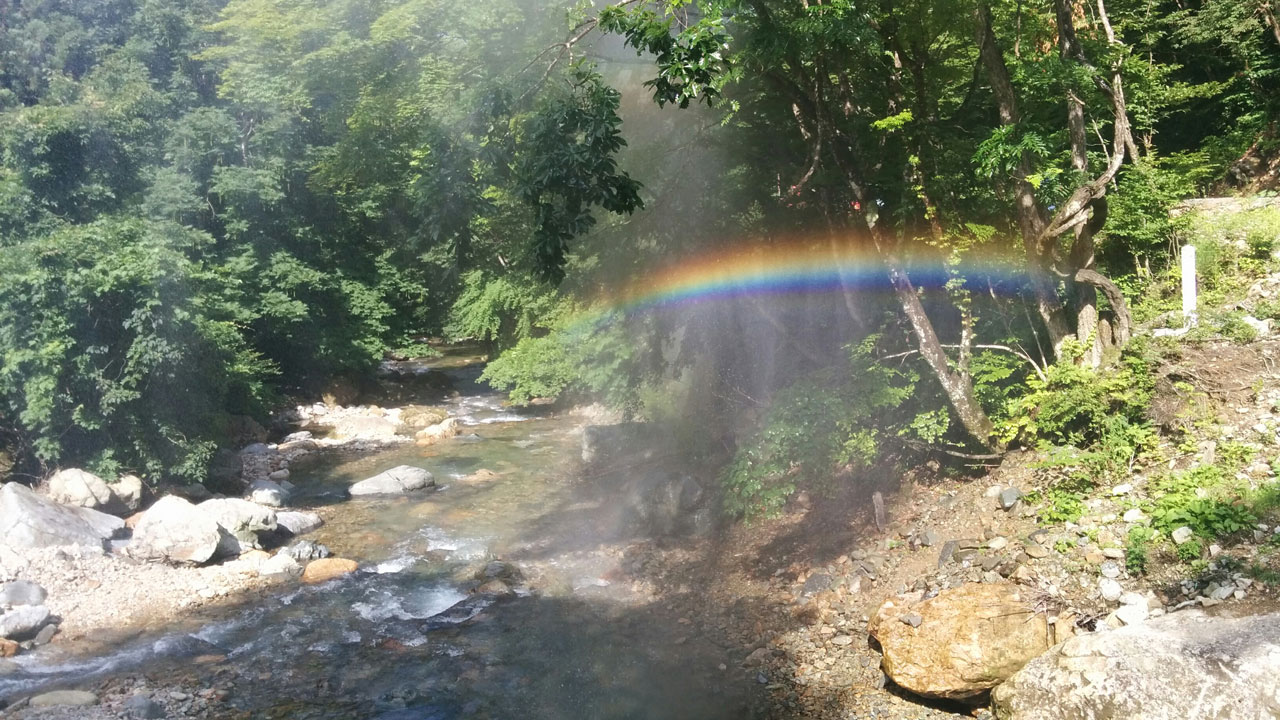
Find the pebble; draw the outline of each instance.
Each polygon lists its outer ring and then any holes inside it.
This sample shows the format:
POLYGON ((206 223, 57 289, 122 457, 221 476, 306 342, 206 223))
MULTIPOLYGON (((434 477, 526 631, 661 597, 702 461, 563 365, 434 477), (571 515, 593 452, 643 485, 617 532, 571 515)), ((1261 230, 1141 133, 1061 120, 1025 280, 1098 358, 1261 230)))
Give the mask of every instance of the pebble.
POLYGON ((994 537, 987 544, 988 548, 993 551, 998 551, 1004 549, 1008 544, 1008 540, 1003 537, 994 537))
POLYGON ((1038 559, 1047 557, 1049 554, 1049 550, 1042 545, 1032 542, 1024 544, 1024 551, 1029 557, 1038 559))
POLYGON ((918 628, 922 622, 922 616, 917 613, 910 613, 900 616, 901 623, 902 622, 909 625, 914 628, 918 628))
POLYGON ((1104 557, 1117 560, 1124 559, 1125 555, 1125 551, 1120 548, 1105 548, 1101 551, 1104 557))
POLYGON ((1119 566, 1113 562, 1105 562, 1100 565, 1099 572, 1104 578, 1115 579, 1119 577, 1121 573, 1119 566))
POLYGON ((1177 545, 1182 545, 1191 539, 1193 535, 1193 531, 1188 526, 1182 526, 1172 531, 1171 535, 1173 542, 1177 545))

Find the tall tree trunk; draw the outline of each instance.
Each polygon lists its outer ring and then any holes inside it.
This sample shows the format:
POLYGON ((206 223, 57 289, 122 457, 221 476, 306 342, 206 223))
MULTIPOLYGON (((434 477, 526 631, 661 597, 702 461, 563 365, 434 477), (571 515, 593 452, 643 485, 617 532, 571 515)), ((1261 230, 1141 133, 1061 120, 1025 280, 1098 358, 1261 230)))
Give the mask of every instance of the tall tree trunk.
MULTIPOLYGON (((1027 178, 1032 172, 1032 162, 1028 153, 1024 151, 1015 170, 1013 181, 1017 220, 1023 239, 1029 279, 1037 310, 1048 333, 1054 353, 1058 352, 1064 340, 1072 335, 1057 288, 1058 281, 1052 272, 1052 253, 1050 247, 1048 253, 1042 242, 1046 221, 1035 199, 1034 188, 1027 178)), ((1004 58, 995 38, 990 8, 984 1, 977 5, 978 41, 981 61, 985 68, 995 97, 1001 124, 1005 126, 1016 126, 1021 120, 1016 96, 1004 58)))

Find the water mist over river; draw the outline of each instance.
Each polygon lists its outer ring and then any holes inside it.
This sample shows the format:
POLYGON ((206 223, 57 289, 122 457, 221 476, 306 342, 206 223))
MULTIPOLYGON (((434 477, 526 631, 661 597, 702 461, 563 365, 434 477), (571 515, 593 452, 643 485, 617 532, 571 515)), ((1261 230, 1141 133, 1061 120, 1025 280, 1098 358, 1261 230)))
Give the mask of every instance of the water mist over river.
POLYGON ((243 600, 208 619, 144 635, 84 658, 55 645, 22 657, 19 671, 0 677, 0 697, 22 696, 36 689, 77 686, 128 674, 145 674, 151 686, 195 684, 225 691, 225 700, 208 717, 431 719, 435 718, 747 718, 756 682, 728 658, 726 643, 692 634, 638 570, 633 545, 643 540, 617 493, 581 476, 581 421, 568 415, 515 413, 501 406, 502 397, 476 382, 478 366, 446 371, 462 393, 446 403, 464 427, 460 437, 430 447, 402 446, 358 457, 330 455, 295 469, 293 505, 318 509, 327 525, 308 537, 361 564, 356 574, 318 586, 294 585, 264 597, 243 600), (432 471, 441 488, 399 497, 340 499, 350 483, 404 463, 432 471), (512 582, 514 595, 472 594, 488 573, 512 582))

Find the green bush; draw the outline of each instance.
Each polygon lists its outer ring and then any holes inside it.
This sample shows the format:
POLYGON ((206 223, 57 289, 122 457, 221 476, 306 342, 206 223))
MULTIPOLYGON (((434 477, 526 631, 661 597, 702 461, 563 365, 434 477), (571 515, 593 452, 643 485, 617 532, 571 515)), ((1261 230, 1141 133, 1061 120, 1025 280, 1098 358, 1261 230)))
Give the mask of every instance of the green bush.
POLYGON ((234 282, 224 274, 187 258, 210 239, 199 232, 145 221, 108 218, 7 248, 0 260, 0 397, 5 402, 0 417, 8 417, 37 460, 47 465, 82 465, 109 476, 123 470, 200 482, 229 412, 260 412, 274 368, 247 345, 238 326, 241 316, 233 309, 234 282))
POLYGON ((1135 427, 1144 423, 1142 418, 1151 395, 1153 382, 1145 360, 1136 354, 1129 354, 1119 368, 1095 370, 1078 362, 1083 348, 1070 339, 1065 345, 1060 360, 1047 368, 1044 378, 1033 376, 1026 381, 1029 391, 1011 403, 1009 416, 997 428, 997 434, 1006 442, 1017 441, 1030 444, 1041 441, 1057 445, 1087 446, 1105 437, 1124 444, 1126 437, 1132 450, 1149 441, 1151 435, 1135 427))

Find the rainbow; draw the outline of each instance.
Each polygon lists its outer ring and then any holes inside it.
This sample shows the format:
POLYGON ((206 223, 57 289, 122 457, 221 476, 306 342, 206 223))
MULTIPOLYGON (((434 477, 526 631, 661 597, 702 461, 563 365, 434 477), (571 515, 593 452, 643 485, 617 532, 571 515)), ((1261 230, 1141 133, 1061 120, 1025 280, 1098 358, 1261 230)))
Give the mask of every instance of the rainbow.
MULTIPOLYGON (((828 243, 791 242, 771 245, 742 245, 705 252, 669 265, 643 277, 620 293, 602 299, 599 305, 627 313, 750 296, 810 294, 848 290, 871 291, 889 291, 888 272, 881 258, 874 252, 854 247, 838 247, 828 243)), ((961 266, 949 267, 939 258, 916 258, 908 265, 908 275, 917 287, 939 288, 956 276, 981 284, 983 291, 989 285, 1002 295, 1015 294, 1022 284, 1022 274, 1008 256, 998 257, 992 254, 979 254, 961 266)))

